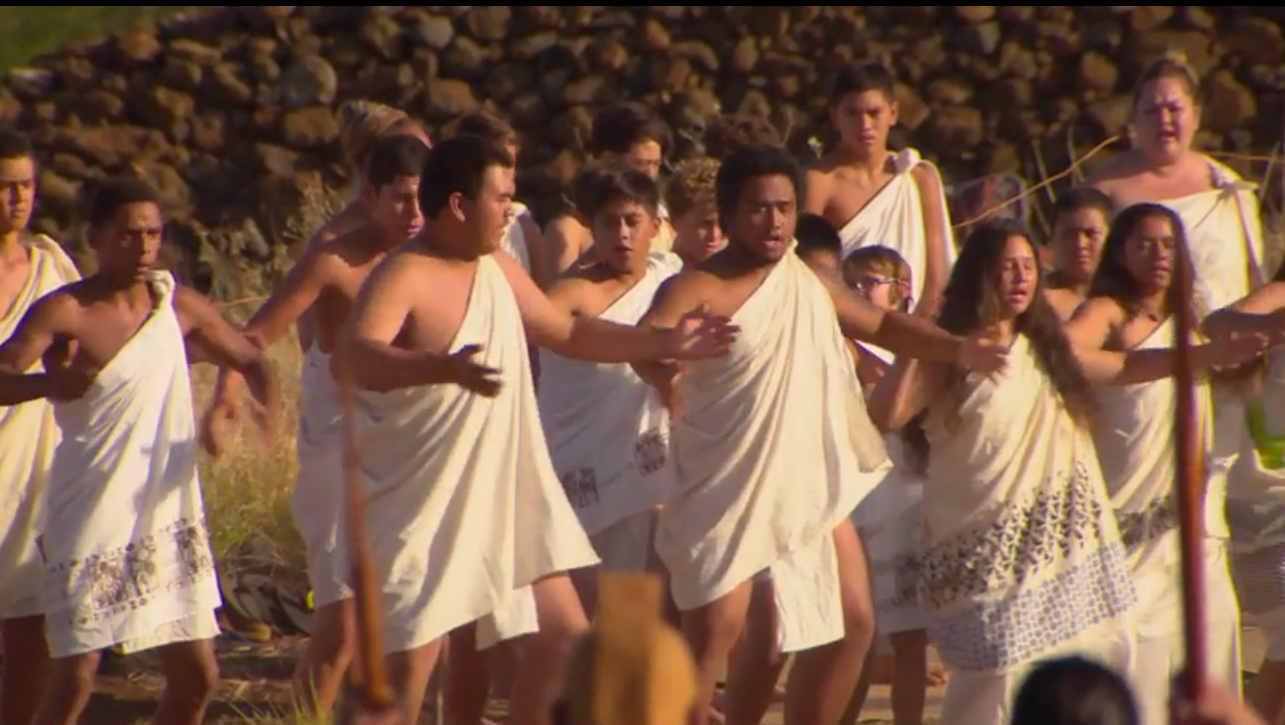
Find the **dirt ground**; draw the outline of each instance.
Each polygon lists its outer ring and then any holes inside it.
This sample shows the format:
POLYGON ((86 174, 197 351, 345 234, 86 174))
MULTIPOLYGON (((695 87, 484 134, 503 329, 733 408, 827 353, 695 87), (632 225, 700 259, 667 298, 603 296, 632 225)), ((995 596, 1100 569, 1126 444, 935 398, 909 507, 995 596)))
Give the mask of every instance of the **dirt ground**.
MULTIPOLYGON (((279 639, 269 644, 246 644, 220 640, 218 647, 223 677, 215 703, 210 709, 207 721, 216 725, 270 725, 288 713, 290 676, 304 640, 295 637, 279 639)), ((139 725, 148 721, 154 709, 162 684, 153 659, 145 654, 114 660, 99 676, 97 692, 81 722, 94 725, 139 725)), ((861 721, 865 723, 891 723, 888 686, 877 685, 872 688, 861 721)), ((1246 628, 1243 651, 1247 670, 1255 670, 1262 653, 1262 641, 1255 629, 1246 628)), ((930 689, 927 722, 936 722, 944 687, 930 689)), ((492 702, 489 717, 496 723, 506 723, 504 702, 492 702)), ((765 725, 780 725, 782 716, 777 706, 765 721, 765 725)), ((419 723, 426 725, 432 721, 427 711, 419 723)))

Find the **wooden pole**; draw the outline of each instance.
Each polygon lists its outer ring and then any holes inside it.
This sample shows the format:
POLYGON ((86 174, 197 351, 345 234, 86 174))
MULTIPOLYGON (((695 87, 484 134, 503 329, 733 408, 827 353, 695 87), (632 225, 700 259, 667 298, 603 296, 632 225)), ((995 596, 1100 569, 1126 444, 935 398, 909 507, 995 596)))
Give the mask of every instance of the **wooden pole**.
POLYGON ((342 355, 336 355, 338 380, 341 395, 344 442, 343 458, 348 548, 351 559, 352 579, 357 630, 355 667, 350 667, 349 676, 358 686, 359 691, 369 707, 378 709, 393 706, 393 695, 387 681, 382 653, 383 641, 383 625, 379 607, 380 591, 375 578, 365 524, 364 493, 360 470, 360 458, 356 440, 356 430, 353 414, 356 398, 356 388, 351 372, 342 355))
POLYGON ((1207 672, 1206 618, 1204 552, 1204 534, 1205 465, 1201 423, 1196 406, 1196 383, 1193 364, 1192 340, 1197 324, 1192 297, 1193 279, 1190 260, 1184 253, 1175 256, 1177 274, 1173 282, 1179 289, 1178 306, 1174 313, 1178 362, 1174 377, 1177 396, 1176 432, 1177 480, 1175 484, 1179 508, 1186 664, 1183 674, 1183 686, 1188 697, 1197 702, 1203 694, 1207 672))

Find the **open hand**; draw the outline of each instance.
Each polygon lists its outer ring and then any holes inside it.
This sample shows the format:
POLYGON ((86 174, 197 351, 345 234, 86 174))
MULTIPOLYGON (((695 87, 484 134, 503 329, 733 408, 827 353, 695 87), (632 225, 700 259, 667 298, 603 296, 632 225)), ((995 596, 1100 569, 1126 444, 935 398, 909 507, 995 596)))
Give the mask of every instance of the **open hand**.
POLYGON ((199 438, 202 448, 211 455, 217 457, 223 452, 227 433, 227 427, 239 417, 235 406, 223 401, 216 401, 206 411, 202 417, 199 430, 199 438))
POLYGON ((974 335, 965 339, 959 349, 957 364, 967 370, 985 375, 991 375, 1003 372, 1007 368, 1008 358, 1008 347, 993 340, 979 335, 974 335))
POLYGON ((500 370, 483 365, 474 359, 481 351, 481 345, 466 345, 450 355, 447 361, 447 377, 449 381, 481 396, 491 398, 496 396, 501 389, 500 370))
POLYGON ((1268 336, 1255 333, 1232 333, 1212 343, 1205 345, 1206 363, 1210 368, 1216 370, 1232 367, 1250 361, 1266 352, 1271 342, 1268 336))
POLYGON ((47 397, 55 401, 66 402, 77 400, 83 397, 92 386, 96 378, 96 372, 74 365, 61 365, 46 369, 45 376, 50 389, 47 397))
POLYGON ((684 366, 674 363, 662 363, 655 366, 655 374, 648 376, 646 382, 655 389, 672 418, 676 419, 682 416, 684 409, 684 397, 681 385, 684 373, 684 366))
POLYGON ((675 327, 668 331, 671 336, 671 358, 691 360, 718 357, 726 354, 741 330, 726 317, 710 313, 706 304, 701 307, 684 315, 675 327))

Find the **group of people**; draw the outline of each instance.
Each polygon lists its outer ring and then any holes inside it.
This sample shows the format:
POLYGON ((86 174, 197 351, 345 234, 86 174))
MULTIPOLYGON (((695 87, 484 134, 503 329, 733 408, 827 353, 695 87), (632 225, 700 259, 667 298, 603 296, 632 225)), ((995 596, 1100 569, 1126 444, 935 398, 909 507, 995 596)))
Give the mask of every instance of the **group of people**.
POLYGON ((542 228, 514 196, 519 137, 499 114, 476 112, 435 141, 404 112, 362 101, 341 108, 342 140, 358 180, 351 203, 314 235, 285 279, 249 321, 233 325, 205 298, 157 267, 164 225, 156 192, 141 179, 106 179, 87 201, 85 238, 98 264, 83 277, 53 240, 26 232, 36 195, 36 154, 20 133, 0 131, 0 609, 4 655, 0 720, 5 725, 74 725, 88 702, 101 651, 156 649, 167 681, 155 722, 199 724, 217 683, 218 588, 201 501, 197 450, 219 453, 248 393, 272 415, 279 389, 264 352, 296 324, 303 356, 294 518, 306 544, 316 615, 296 681, 301 706, 327 713, 338 699, 357 636, 344 513, 343 385, 356 389, 352 408, 390 681, 410 723, 440 662, 449 721, 480 723, 491 690, 504 691, 515 723, 548 723, 573 649, 598 610, 597 571, 654 571, 666 581, 667 617, 681 628, 697 667, 691 724, 761 722, 789 659, 785 722, 812 725, 856 722, 873 669, 888 670, 897 725, 922 723, 931 642, 950 674, 941 719, 952 725, 993 725, 1009 720, 1016 685, 1037 661, 1069 653, 1090 656, 1128 677, 1147 725, 1166 723, 1169 681, 1184 659, 1175 494, 1175 313, 1194 299, 1198 413, 1205 452, 1205 550, 1211 678, 1239 692, 1241 611, 1258 620, 1269 643, 1252 701, 1269 723, 1285 719, 1285 477, 1262 467, 1252 432, 1280 433, 1285 376, 1270 348, 1285 337, 1285 281, 1269 281, 1256 196, 1235 173, 1190 147, 1200 121, 1200 81, 1180 58, 1165 56, 1143 74, 1134 98, 1133 147, 1058 199, 1051 239, 1038 240, 1016 221, 986 221, 956 244, 938 170, 912 149, 889 150, 896 79, 880 64, 839 71, 829 112, 839 143, 805 170, 762 120, 718 118, 707 158, 685 161, 660 185, 669 132, 648 109, 631 103, 602 111, 593 123, 593 159, 567 192, 574 208, 542 228), (209 410, 195 411, 187 366, 202 361, 221 367, 209 410), (1040 265, 1043 241, 1052 247, 1052 269, 1040 265))

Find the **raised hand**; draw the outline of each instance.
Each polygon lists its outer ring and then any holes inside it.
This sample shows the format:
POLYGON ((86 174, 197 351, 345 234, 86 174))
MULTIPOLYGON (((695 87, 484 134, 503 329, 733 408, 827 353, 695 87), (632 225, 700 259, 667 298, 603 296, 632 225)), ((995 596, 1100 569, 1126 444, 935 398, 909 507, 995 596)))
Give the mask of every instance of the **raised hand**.
POLYGON ((979 335, 974 335, 965 339, 960 347, 957 364, 967 370, 985 375, 1000 373, 1006 368, 1008 361, 1008 347, 993 340, 979 335))
POLYGON ((727 353, 740 332, 740 328, 732 324, 729 318, 710 313, 707 306, 702 307, 688 313, 681 318, 676 326, 669 331, 671 338, 670 357, 682 360, 691 360, 718 357, 727 353))
POLYGON ((465 345, 446 359, 446 376, 448 381, 484 397, 495 397, 501 389, 500 370, 483 365, 474 359, 481 351, 481 345, 465 345))

